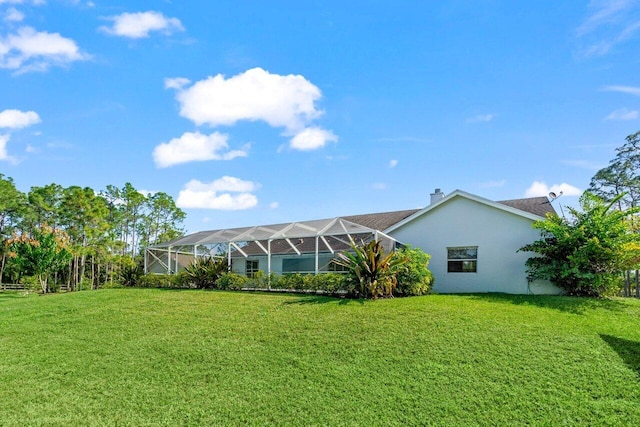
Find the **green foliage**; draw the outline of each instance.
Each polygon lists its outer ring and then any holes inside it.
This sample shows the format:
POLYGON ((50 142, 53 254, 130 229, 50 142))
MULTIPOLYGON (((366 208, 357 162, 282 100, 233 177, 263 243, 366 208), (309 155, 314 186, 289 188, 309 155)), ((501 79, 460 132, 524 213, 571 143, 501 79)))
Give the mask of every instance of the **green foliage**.
POLYGON ((617 199, 616 204, 619 210, 640 205, 640 131, 626 137, 626 142, 621 146, 616 149, 616 154, 615 158, 611 160, 608 166, 600 170, 592 177, 590 185, 589 191, 608 202, 617 199))
MULTIPOLYGON (((144 245, 170 240, 182 236, 181 224, 186 216, 175 204, 172 198, 163 192, 145 196, 127 182, 122 189, 109 184, 105 191, 99 193, 88 187, 71 186, 66 188, 54 183, 41 187, 33 186, 27 195, 17 190, 12 179, 0 174, 0 280, 17 281, 22 276, 35 274, 28 261, 22 259, 5 244, 9 236, 16 234, 37 240, 33 235, 41 228, 50 226, 65 233, 68 237, 65 249, 72 257, 54 275, 60 283, 68 284, 71 290, 102 287, 107 283, 112 287, 119 278, 121 258, 125 256, 133 261, 144 245)), ((136 275, 130 275, 124 281, 130 286, 136 275)))
POLYGON ((156 274, 148 274, 140 277, 137 281, 136 287, 143 288, 175 288, 174 275, 156 274))
POLYGON ((37 292, 41 290, 41 284, 39 278, 35 276, 25 276, 20 279, 20 284, 24 285, 26 290, 34 292, 37 292))
POLYGON ((336 264, 346 268, 352 290, 353 296, 361 298, 391 297, 397 284, 397 276, 408 259, 394 251, 386 255, 381 242, 374 240, 368 243, 359 246, 352 242, 352 251, 338 254, 338 258, 332 261, 336 264))
POLYGON ((119 274, 119 280, 122 285, 126 287, 133 287, 137 285, 138 281, 144 274, 143 268, 140 265, 132 263, 127 263, 121 267, 119 274))
POLYGON ((8 240, 10 255, 25 273, 38 277, 41 287, 42 292, 46 293, 50 292, 49 281, 50 276, 59 271, 71 260, 72 256, 68 249, 68 236, 63 231, 46 226, 41 226, 34 229, 32 238, 23 234, 14 236, 8 240))
POLYGON ((398 251, 399 256, 407 258, 407 261, 397 275, 397 285, 394 291, 394 295, 399 296, 416 296, 428 294, 431 290, 434 282, 434 277, 428 267, 430 255, 418 248, 413 248, 408 245, 398 251))
POLYGON ((248 277, 231 272, 226 272, 221 274, 217 281, 217 288, 223 290, 239 290, 245 287, 249 287, 250 280, 248 277))
POLYGON ((14 225, 18 222, 26 204, 26 196, 16 188, 12 178, 5 178, 3 174, 0 173, 0 239, 3 239, 6 235, 10 235, 14 225))
POLYGON ((186 267, 184 271, 196 288, 205 289, 216 289, 216 283, 221 275, 222 274, 228 271, 228 263, 226 257, 212 258, 214 257, 204 257, 196 259, 190 266, 186 267))
POLYGON ((306 290, 311 291, 322 291, 331 294, 337 294, 344 290, 350 293, 349 285, 350 281, 348 275, 335 273, 311 274, 302 274, 297 273, 278 276, 273 274, 270 283, 270 287, 276 289, 306 290))
POLYGON ((548 216, 546 220, 534 222, 534 227, 541 230, 541 239, 523 247, 518 251, 535 252, 538 256, 527 259, 528 279, 532 281, 538 279, 548 280, 562 288, 570 295, 599 297, 613 294, 619 290, 621 283, 621 271, 627 267, 624 261, 628 259, 625 255, 625 248, 631 243, 638 240, 638 235, 629 232, 626 220, 628 216, 638 211, 638 208, 624 211, 612 209, 622 195, 618 196, 608 203, 586 191, 580 199, 581 210, 569 208, 571 219, 567 220, 555 215, 548 216))

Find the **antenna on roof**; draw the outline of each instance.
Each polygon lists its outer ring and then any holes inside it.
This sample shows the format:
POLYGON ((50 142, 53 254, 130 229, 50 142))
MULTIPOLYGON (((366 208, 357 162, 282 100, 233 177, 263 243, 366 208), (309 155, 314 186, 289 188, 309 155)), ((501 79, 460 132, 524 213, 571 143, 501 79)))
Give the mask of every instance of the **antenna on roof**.
MULTIPOLYGON (((549 200, 550 198, 549 203, 551 203, 563 195, 563 191, 561 191, 557 194, 554 192, 552 191, 548 194, 549 200)), ((563 208, 561 204, 559 204, 559 205, 563 218, 567 219, 566 218, 564 214, 563 208)))
POLYGON ((556 192, 550 191, 552 192, 549 192, 548 196, 551 200, 549 201, 552 202, 556 200, 556 199, 563 195, 563 191, 560 191, 559 194, 554 193, 556 192))

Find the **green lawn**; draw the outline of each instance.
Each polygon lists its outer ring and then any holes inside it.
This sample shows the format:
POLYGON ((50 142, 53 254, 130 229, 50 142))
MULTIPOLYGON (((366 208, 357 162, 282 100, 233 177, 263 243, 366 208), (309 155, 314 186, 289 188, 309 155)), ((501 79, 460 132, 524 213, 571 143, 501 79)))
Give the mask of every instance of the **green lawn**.
POLYGON ((490 295, 476 296, 432 296, 362 302, 311 296, 219 292, 121 289, 26 297, 16 293, 0 293, 0 425, 431 425, 640 425, 640 300, 603 301, 573 298, 490 295))

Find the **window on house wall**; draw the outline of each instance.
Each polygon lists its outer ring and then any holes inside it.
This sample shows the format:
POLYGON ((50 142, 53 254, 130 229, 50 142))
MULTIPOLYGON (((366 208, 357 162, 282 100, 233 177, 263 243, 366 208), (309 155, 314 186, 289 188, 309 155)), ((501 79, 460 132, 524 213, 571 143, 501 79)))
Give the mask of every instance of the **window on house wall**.
POLYGON ((477 272, 477 254, 478 246, 468 246, 466 247, 453 247, 447 248, 447 255, 448 273, 468 273, 477 272))
POLYGON ((282 264, 282 271, 284 274, 291 273, 310 273, 315 272, 315 258, 302 257, 295 258, 283 259, 282 264))
POLYGON ((259 261, 255 260, 247 260, 245 270, 246 276, 252 278, 259 270, 259 261))

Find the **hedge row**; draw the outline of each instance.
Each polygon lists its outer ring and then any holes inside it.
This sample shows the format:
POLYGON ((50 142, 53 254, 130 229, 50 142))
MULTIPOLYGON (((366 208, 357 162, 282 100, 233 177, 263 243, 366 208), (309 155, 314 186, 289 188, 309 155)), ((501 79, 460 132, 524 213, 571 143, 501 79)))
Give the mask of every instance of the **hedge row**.
MULTIPOLYGON (((258 289, 270 289, 298 291, 310 291, 329 294, 330 295, 353 296, 354 292, 353 285, 346 274, 330 273, 316 275, 310 274, 297 274, 279 275, 273 274, 269 276, 258 273, 255 277, 251 278, 231 272, 221 274, 210 289, 227 290, 258 289)), ((139 277, 135 285, 136 287, 147 288, 197 289, 196 285, 192 282, 187 274, 181 273, 174 275, 149 274, 139 277)), ((408 276, 400 279, 394 295, 402 296, 424 295, 430 291, 430 287, 419 281, 410 281, 408 276)))
MULTIPOLYGON (((311 291, 319 291, 330 294, 338 294, 348 292, 346 276, 342 274, 330 273, 318 275, 304 275, 300 274, 282 275, 272 274, 268 276, 258 273, 255 277, 251 278, 232 272, 222 274, 210 288, 222 290, 261 289, 277 289, 311 291)), ((182 289, 197 288, 188 275, 183 273, 172 275, 148 274, 139 278, 134 286, 142 288, 167 288, 182 289)))

